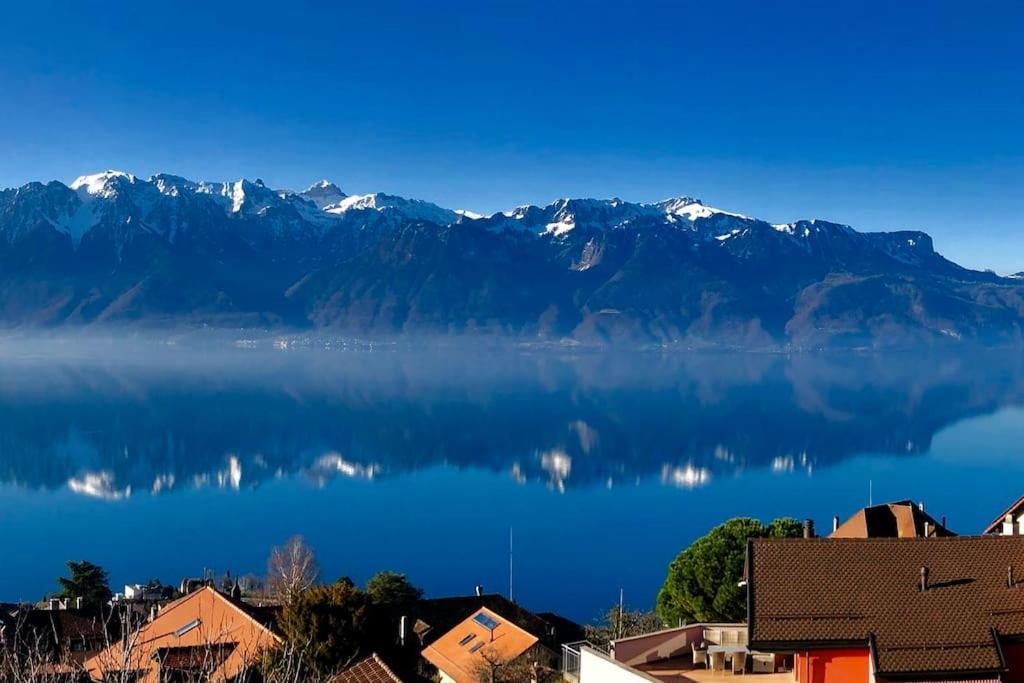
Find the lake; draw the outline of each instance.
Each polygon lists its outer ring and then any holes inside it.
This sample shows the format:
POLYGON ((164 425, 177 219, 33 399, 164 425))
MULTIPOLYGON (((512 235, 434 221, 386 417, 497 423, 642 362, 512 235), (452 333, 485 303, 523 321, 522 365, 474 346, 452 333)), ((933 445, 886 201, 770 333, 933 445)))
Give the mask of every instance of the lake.
POLYGON ((1018 354, 935 355, 690 353, 684 354, 501 350, 354 348, 324 350, 194 349, 163 345, 81 352, 70 343, 57 350, 0 346, 0 600, 37 599, 54 588, 67 559, 88 559, 108 568, 115 588, 156 577, 176 584, 184 575, 264 573, 270 547, 300 533, 316 551, 325 580, 347 575, 360 583, 381 568, 403 572, 433 596, 471 593, 478 583, 490 591, 508 593, 510 533, 513 596, 527 607, 589 621, 624 594, 628 606, 650 608, 671 559, 694 538, 731 516, 814 518, 820 532, 867 503, 913 497, 959 533, 977 533, 1024 491, 1024 363, 1018 354))

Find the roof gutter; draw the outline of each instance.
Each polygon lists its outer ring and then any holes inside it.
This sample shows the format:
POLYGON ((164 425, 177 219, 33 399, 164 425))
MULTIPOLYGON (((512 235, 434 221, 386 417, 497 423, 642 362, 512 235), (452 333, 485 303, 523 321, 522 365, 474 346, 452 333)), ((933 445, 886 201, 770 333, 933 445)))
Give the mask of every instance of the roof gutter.
POLYGON ((754 594, 753 569, 753 542, 751 538, 747 540, 745 567, 746 576, 747 608, 747 642, 750 643, 754 641, 754 594))
POLYGON ((826 640, 787 641, 749 640, 748 647, 753 650, 793 653, 797 653, 806 650, 837 649, 862 649, 869 646, 868 639, 826 640))

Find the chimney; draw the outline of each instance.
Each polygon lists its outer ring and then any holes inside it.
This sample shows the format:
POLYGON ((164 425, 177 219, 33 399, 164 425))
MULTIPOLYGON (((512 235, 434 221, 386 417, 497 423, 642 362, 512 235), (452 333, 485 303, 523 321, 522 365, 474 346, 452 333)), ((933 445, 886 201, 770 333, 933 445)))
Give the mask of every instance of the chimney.
POLYGON ((483 595, 483 586, 481 585, 476 585, 475 590, 475 595, 479 597, 483 595))
POLYGON ((922 566, 920 572, 920 588, 921 592, 927 592, 929 585, 928 583, 929 571, 927 566, 922 566))
POLYGON ((407 616, 403 614, 400 618, 399 627, 399 644, 404 647, 405 643, 407 626, 407 616))
POLYGON ((833 521, 832 530, 834 534, 838 529, 839 527, 839 517, 840 516, 836 515, 833 517, 833 521))
POLYGON ((947 518, 944 514, 941 518, 941 526, 944 528, 948 527, 947 526, 947 518))
POLYGON ((918 507, 921 512, 924 512, 925 510, 925 506, 923 501, 922 501, 918 503, 918 507))
POLYGON ((814 523, 812 519, 806 519, 803 524, 803 537, 806 539, 813 538, 815 537, 814 530, 814 523))

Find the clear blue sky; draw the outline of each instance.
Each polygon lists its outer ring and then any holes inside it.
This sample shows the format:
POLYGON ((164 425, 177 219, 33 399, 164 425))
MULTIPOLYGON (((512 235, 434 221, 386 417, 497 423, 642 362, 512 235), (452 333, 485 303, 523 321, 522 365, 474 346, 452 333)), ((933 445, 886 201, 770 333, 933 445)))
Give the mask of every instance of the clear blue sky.
POLYGON ((1024 271, 1024 3, 1018 2, 609 2, 486 2, 155 3, 111 1, 7 4, 0 18, 0 187, 53 178, 68 181, 82 173, 112 167, 144 175, 164 170, 200 179, 262 178, 273 186, 299 188, 326 176, 350 192, 388 191, 485 212, 572 195, 652 200, 687 193, 708 203, 775 221, 821 216, 865 229, 914 228, 932 232, 939 251, 970 266, 1024 271))

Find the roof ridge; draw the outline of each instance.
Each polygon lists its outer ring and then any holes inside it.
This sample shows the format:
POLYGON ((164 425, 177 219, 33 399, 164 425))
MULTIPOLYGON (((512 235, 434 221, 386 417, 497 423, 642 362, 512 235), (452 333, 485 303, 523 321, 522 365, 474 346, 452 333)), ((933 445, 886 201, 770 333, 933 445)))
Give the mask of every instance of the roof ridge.
POLYGON ((976 534, 974 535, 936 536, 926 537, 843 537, 818 536, 811 538, 750 538, 750 542, 761 543, 808 543, 817 542, 840 543, 892 543, 977 541, 992 542, 1010 542, 1014 539, 1018 542, 1024 542, 1024 535, 1006 535, 976 534))
POLYGON ((396 683, 402 683, 401 679, 375 651, 370 655, 385 671, 396 683))

